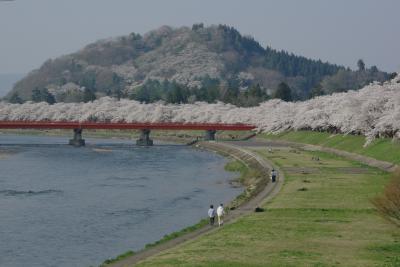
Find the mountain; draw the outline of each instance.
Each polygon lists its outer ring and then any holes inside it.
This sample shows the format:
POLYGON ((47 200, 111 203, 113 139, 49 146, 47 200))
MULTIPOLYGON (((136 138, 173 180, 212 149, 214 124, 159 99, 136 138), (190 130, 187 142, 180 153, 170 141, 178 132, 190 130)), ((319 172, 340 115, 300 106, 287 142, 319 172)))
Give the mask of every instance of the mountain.
POLYGON ((186 27, 175 28, 163 26, 142 36, 134 33, 126 36, 98 41, 75 53, 46 61, 39 69, 33 71, 15 85, 8 97, 17 95, 24 100, 43 100, 48 99, 49 94, 54 95, 57 102, 75 102, 91 100, 106 95, 131 98, 147 102, 162 100, 169 102, 185 102, 199 100, 211 101, 220 100, 237 104, 250 105, 255 104, 271 96, 282 81, 288 84, 292 91, 294 99, 304 99, 313 94, 329 93, 336 90, 343 91, 360 88, 372 80, 385 81, 389 76, 375 67, 353 71, 340 66, 291 54, 268 47, 264 48, 251 37, 241 35, 236 29, 223 25, 216 25, 205 27, 201 24, 194 24, 192 28, 186 27), (246 97, 246 101, 236 102, 239 97, 246 97))

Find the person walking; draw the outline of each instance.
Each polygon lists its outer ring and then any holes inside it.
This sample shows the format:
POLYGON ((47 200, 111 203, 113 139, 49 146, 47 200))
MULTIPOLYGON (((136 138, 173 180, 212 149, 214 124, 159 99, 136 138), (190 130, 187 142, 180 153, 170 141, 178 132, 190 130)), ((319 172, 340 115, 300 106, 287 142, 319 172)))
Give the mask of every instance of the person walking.
POLYGON ((213 205, 210 205, 210 207, 208 211, 209 221, 209 222, 211 226, 214 225, 215 219, 215 210, 213 205))
POLYGON ((271 174, 271 178, 272 182, 275 182, 276 181, 277 173, 274 168, 273 170, 272 168, 271 174))
POLYGON ((223 225, 224 221, 223 223, 223 218, 225 214, 224 208, 222 203, 221 205, 220 203, 220 205, 217 209, 218 224, 219 226, 223 225))

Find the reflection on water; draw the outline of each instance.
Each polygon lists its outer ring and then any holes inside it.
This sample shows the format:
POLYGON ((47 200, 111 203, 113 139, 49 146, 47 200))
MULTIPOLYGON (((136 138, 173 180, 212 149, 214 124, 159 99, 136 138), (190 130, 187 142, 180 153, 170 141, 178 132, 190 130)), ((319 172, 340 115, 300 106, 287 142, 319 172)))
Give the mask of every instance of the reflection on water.
POLYGON ((129 250, 138 250, 147 243, 156 241, 166 234, 195 223, 201 218, 205 217, 208 205, 227 201, 240 193, 241 189, 229 187, 229 181, 235 174, 223 172, 224 159, 215 154, 194 150, 186 146, 174 145, 160 145, 149 148, 137 147, 129 141, 107 140, 86 140, 90 145, 84 148, 75 148, 64 145, 67 140, 63 138, 26 136, 10 136, 0 135, 0 176, 0 266, 84 266, 97 265, 105 259, 129 250))

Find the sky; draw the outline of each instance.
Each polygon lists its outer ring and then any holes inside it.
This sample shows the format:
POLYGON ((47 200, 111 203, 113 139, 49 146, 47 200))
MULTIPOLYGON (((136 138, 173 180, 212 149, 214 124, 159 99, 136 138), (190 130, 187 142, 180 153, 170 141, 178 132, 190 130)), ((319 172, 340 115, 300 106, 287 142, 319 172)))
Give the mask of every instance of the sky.
POLYGON ((262 45, 308 57, 355 68, 357 60, 362 58, 368 67, 374 65, 385 71, 400 71, 400 14, 400 0, 264 0, 89 0, 14 0, 8 1, 0 0, 0 73, 26 73, 40 66, 45 60, 74 52, 86 45, 99 39, 124 35, 134 32, 142 34, 163 25, 178 26, 190 26, 194 23, 202 22, 206 25, 217 24, 225 24, 236 27, 242 34, 253 36, 262 45))

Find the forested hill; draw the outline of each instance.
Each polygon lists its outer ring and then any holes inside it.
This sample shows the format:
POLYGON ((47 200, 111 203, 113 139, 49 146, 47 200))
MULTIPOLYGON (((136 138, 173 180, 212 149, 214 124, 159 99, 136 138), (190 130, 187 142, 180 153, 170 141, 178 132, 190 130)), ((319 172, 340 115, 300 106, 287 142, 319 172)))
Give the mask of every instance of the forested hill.
POLYGON ((305 99, 315 95, 328 94, 335 91, 346 91, 350 89, 357 89, 374 80, 381 81, 388 79, 388 74, 379 71, 377 67, 366 68, 363 62, 359 61, 359 70, 353 71, 344 67, 302 57, 268 47, 264 48, 251 37, 241 35, 236 29, 223 25, 205 27, 201 24, 196 24, 191 27, 172 28, 165 26, 142 35, 132 33, 127 36, 98 41, 75 53, 47 61, 38 69, 33 71, 15 85, 14 89, 7 95, 10 102, 21 102, 26 100, 54 102, 74 102, 87 101, 106 95, 135 99, 146 102, 162 100, 169 102, 213 101, 218 100, 246 106, 255 105, 264 100, 273 97, 279 97, 288 100, 305 99))

